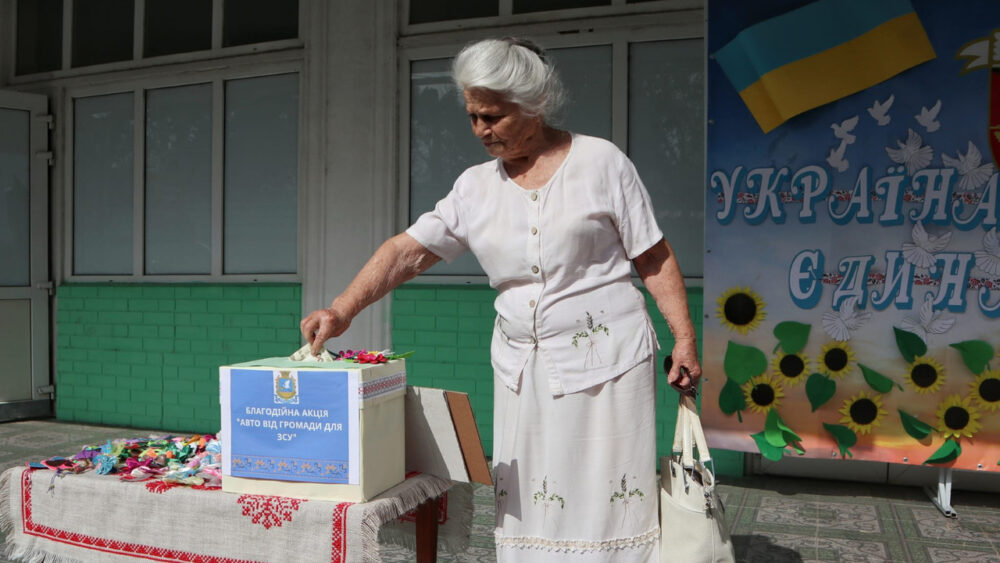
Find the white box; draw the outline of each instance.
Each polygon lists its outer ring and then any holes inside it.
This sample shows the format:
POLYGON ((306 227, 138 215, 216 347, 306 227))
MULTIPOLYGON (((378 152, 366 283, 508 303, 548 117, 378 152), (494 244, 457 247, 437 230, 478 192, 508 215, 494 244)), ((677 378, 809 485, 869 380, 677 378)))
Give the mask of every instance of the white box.
POLYGON ((364 502, 405 480, 405 360, 394 360, 384 364, 361 364, 350 362, 295 362, 285 358, 270 358, 220 367, 220 400, 222 412, 222 490, 231 492, 338 501, 364 502))

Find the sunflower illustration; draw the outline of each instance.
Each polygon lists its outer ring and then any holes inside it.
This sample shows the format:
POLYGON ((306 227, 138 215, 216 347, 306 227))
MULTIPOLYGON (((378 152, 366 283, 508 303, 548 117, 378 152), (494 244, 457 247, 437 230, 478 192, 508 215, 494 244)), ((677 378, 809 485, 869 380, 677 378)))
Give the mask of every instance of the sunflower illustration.
POLYGON ((986 411, 995 412, 1000 410, 1000 370, 987 370, 980 375, 969 385, 972 389, 971 397, 977 402, 979 407, 986 411))
POLYGON ((857 395, 844 401, 843 406, 839 412, 844 415, 839 421, 844 423, 852 430, 860 434, 869 434, 873 428, 880 425, 882 416, 888 414, 882 408, 882 402, 881 395, 875 394, 869 395, 865 390, 861 390, 857 395))
POLYGON ((845 342, 831 342, 822 346, 817 362, 819 371, 834 378, 842 378, 851 371, 853 362, 855 361, 855 355, 851 347, 845 342))
POLYGON ((795 385, 801 383, 808 376, 809 361, 807 357, 801 354, 791 354, 782 352, 774 357, 773 364, 773 371, 780 381, 787 385, 795 385))
POLYGON ((766 316, 765 304, 760 296, 749 288, 736 287, 726 290, 717 300, 717 314, 722 324, 732 331, 736 331, 744 335, 756 329, 766 316))
POLYGON ((769 374, 766 373, 752 378, 743 386, 747 404, 752 411, 760 413, 766 412, 770 409, 778 406, 784 396, 783 388, 782 384, 769 374))
POLYGON ((971 396, 963 397, 955 394, 950 396, 941 403, 936 413, 938 422, 937 428, 946 438, 953 437, 957 438, 964 437, 972 437, 981 427, 979 420, 981 414, 977 408, 973 405, 971 396))
POLYGON ((905 379, 915 391, 921 394, 928 394, 933 393, 939 390, 943 384, 945 379, 945 374, 943 366, 938 361, 931 357, 925 356, 917 356, 909 366, 905 379))

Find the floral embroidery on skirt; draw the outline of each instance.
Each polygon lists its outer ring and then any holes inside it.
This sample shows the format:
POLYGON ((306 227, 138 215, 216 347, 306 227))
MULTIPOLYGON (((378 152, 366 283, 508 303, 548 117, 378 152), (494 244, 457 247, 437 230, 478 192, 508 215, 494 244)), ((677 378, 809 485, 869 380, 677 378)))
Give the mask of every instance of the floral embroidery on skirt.
POLYGON ((655 463, 655 371, 652 357, 614 379, 577 393, 553 396, 545 364, 537 353, 532 353, 522 374, 518 393, 495 381, 494 443, 497 525, 495 534, 498 561, 539 561, 648 562, 657 560, 659 536, 655 463))

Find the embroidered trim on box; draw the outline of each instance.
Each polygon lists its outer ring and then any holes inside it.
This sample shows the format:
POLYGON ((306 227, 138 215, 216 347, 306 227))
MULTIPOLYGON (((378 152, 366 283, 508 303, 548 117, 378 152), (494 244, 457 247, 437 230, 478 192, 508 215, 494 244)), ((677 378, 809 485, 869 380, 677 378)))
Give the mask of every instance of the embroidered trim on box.
POLYGON ((555 552, 577 553, 598 552, 638 548, 655 542, 659 537, 659 528, 654 528, 641 535, 625 538, 618 538, 606 540, 562 540, 546 538, 525 536, 502 536, 499 530, 495 532, 495 542, 498 547, 509 547, 527 549, 537 549, 555 552))
POLYGON ((404 372, 394 374, 367 381, 360 382, 358 390, 359 399, 363 401, 368 401, 375 398, 391 394, 400 394, 405 393, 406 385, 406 374, 404 372))

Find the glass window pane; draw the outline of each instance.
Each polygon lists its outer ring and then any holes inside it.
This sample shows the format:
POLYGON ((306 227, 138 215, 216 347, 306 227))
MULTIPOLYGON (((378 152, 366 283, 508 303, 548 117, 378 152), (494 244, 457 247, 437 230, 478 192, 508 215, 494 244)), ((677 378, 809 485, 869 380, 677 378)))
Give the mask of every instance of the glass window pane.
POLYGON ((212 122, 211 116, 212 100, 211 84, 150 90, 146 97, 145 219, 145 274, 211 274, 211 230, 212 122))
POLYGON ((212 0, 145 0, 144 56, 148 57, 210 49, 212 33, 212 0))
MULTIPOLYGON (((452 80, 450 72, 451 59, 432 59, 412 62, 411 66, 410 119, 410 196, 409 217, 411 225, 423 213, 433 209, 437 201, 448 194, 457 178, 467 167, 491 159, 473 134, 458 91, 452 80)), ((428 270, 426 274, 484 275, 473 255, 467 252, 450 264, 440 261, 428 270)))
POLYGON ((30 284, 29 195, 30 191, 29 170, 29 111, 0 108, 0 163, 0 263, 0 286, 26 286, 30 284))
POLYGON ((73 230, 74 274, 132 274, 133 221, 134 113, 132 93, 77 98, 74 105, 73 206, 73 230))
POLYGON ((224 273, 295 273, 297 269, 297 231, 298 105, 299 94, 297 73, 230 81, 226 82, 224 230, 224 273))
POLYGON ((578 133, 601 137, 610 140, 612 128, 612 80, 611 45, 555 49, 548 51, 563 82, 568 96, 568 100, 564 113, 565 119, 556 126, 578 133))
POLYGON ((498 0, 409 0, 409 23, 414 24, 470 18, 496 16, 499 14, 498 0))
POLYGON ((298 38, 298 0, 225 0, 224 7, 223 46, 231 46, 288 39, 298 38))
POLYGON ((72 56, 72 67, 78 67, 133 59, 134 0, 74 0, 73 7, 72 56))
POLYGON ((701 39, 630 44, 629 99, 629 153, 650 193, 660 227, 675 250, 682 270, 686 276, 701 277, 703 264, 704 176, 703 171, 705 135, 704 126, 704 74, 703 43, 701 39))
POLYGON ((17 17, 16 74, 20 75, 61 69, 63 0, 19 0, 16 7, 17 17))
POLYGON ((533 12, 579 8, 597 6, 607 6, 611 4, 611 0, 513 0, 512 10, 514 14, 533 12))

